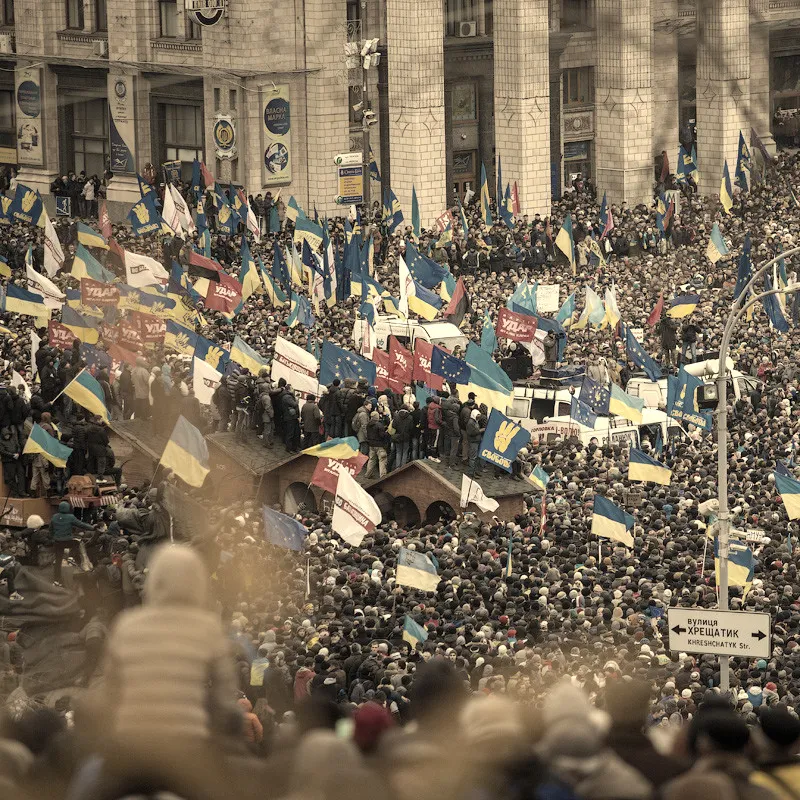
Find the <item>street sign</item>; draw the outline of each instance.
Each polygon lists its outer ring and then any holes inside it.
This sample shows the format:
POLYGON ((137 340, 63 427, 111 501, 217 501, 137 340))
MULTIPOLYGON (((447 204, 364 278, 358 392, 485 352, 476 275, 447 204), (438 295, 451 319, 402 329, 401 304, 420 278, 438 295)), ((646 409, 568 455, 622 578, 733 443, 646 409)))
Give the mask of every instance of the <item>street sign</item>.
POLYGON ((771 654, 770 617, 769 613, 751 612, 736 612, 690 608, 669 608, 668 613, 669 643, 671 651, 715 654, 751 658, 769 658, 771 654))
POLYGON ((363 165, 363 154, 359 152, 355 153, 349 153, 337 154, 334 158, 334 164, 337 166, 348 166, 363 165))
POLYGON ((360 164, 356 166, 338 166, 338 194, 336 198, 336 203, 346 205, 359 204, 363 202, 363 168, 360 164))

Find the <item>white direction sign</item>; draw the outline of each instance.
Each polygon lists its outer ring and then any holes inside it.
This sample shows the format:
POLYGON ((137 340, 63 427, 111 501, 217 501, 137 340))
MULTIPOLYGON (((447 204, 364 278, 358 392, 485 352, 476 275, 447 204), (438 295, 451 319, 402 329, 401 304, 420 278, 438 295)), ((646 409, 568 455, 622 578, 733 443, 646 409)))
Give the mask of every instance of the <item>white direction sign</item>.
POLYGON ((690 608, 669 608, 668 613, 669 642, 670 650, 698 653, 712 653, 717 655, 740 656, 747 658, 769 658, 771 654, 770 617, 769 613, 751 612, 736 612, 690 608))

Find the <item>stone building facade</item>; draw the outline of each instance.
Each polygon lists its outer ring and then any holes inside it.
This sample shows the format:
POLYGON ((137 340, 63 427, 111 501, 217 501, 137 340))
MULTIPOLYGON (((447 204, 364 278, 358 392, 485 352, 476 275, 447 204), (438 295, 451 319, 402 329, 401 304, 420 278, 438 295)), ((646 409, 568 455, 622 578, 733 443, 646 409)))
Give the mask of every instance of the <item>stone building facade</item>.
POLYGON ((373 200, 390 184, 409 219, 412 189, 416 189, 423 226, 429 226, 455 198, 476 187, 484 163, 494 196, 497 159, 502 159, 504 181, 517 184, 522 213, 547 213, 551 201, 579 174, 589 177, 615 202, 649 200, 657 158, 665 150, 674 169, 679 140, 696 142, 703 192, 717 192, 724 160, 734 170, 739 132, 754 129, 766 144, 797 142, 800 125, 800 0, 388 0, 297 0, 286 9, 253 0, 213 0, 226 7, 215 25, 199 25, 187 13, 198 0, 0 0, 0 163, 20 166, 23 181, 47 193, 52 179, 69 171, 100 174, 111 161, 115 178, 108 195, 118 217, 138 196, 136 175, 170 162, 188 178, 193 158, 202 158, 219 181, 245 185, 250 192, 279 191, 321 214, 336 214, 340 188, 334 156, 363 148, 358 103, 377 112, 377 124, 370 129, 370 145, 383 182, 370 184, 373 200), (345 44, 378 37, 381 62, 365 76, 345 62, 345 44))

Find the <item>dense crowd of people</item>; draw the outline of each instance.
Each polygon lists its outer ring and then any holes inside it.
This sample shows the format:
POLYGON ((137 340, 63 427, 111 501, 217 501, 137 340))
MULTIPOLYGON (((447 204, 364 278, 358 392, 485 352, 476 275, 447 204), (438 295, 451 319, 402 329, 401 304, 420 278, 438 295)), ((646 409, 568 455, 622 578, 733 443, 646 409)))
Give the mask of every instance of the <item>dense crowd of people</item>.
MULTIPOLYGON (((797 524, 788 520, 771 475, 779 459, 793 465, 800 424, 797 328, 779 335, 759 308, 740 328, 731 353, 737 369, 760 380, 760 388, 731 402, 730 501, 737 526, 763 529, 751 588, 731 588, 732 609, 767 611, 774 617, 770 658, 731 660, 731 695, 721 695, 719 658, 671 651, 665 611, 672 607, 715 607, 718 597, 702 505, 716 496, 716 441, 690 425, 660 456, 673 473, 669 487, 629 483, 626 447, 562 437, 523 448, 514 467, 516 478, 539 466, 550 476, 546 494, 526 493, 524 512, 504 520, 471 512, 405 527, 388 518, 356 548, 332 531, 330 514, 301 507, 297 517, 309 534, 300 553, 270 544, 256 500, 221 509, 207 491, 187 493, 207 524, 183 532, 192 548, 152 548, 170 537, 170 497, 177 489, 174 478, 132 490, 121 482, 103 423, 59 393, 83 366, 95 370, 113 418, 145 419, 165 439, 179 413, 205 432, 229 430, 293 452, 331 437, 354 435, 368 458, 369 478, 423 456, 478 472, 477 446, 488 409, 446 390, 422 407, 411 385, 401 395, 356 381, 332 382, 320 396, 302 395, 271 379, 270 369, 226 373, 207 407, 193 394, 191 365, 177 353, 148 349, 131 365, 91 365, 79 344, 66 352, 43 344, 32 360, 28 318, 3 315, 10 334, 0 338, 8 385, 0 390, 2 474, 14 494, 62 494, 69 477, 86 473, 116 477, 120 502, 78 518, 67 504, 48 525, 36 518, 3 534, 0 562, 9 597, 32 580, 16 607, 33 602, 35 576, 54 549, 52 580, 62 583, 62 554, 76 555, 72 588, 58 586, 57 603, 79 590, 84 653, 78 682, 91 687, 51 707, 25 694, 25 637, 12 630, 0 653, 9 717, 0 730, 0 784, 33 797, 121 797, 125 790, 172 789, 190 798, 238 795, 340 797, 359 783, 401 798, 474 793, 599 798, 640 798, 711 792, 720 797, 797 797, 800 771, 791 758, 800 735, 800 581, 794 561, 797 524), (635 515, 632 548, 590 537, 592 499, 600 493, 635 515), (438 590, 429 594, 397 584, 398 552, 402 546, 430 554, 438 565, 438 590), (75 449, 65 470, 20 452, 34 421, 75 449), (85 562, 75 533, 86 525, 85 562), (14 372, 25 380, 21 392, 10 388, 14 372)), ((664 365, 717 352, 731 302, 739 257, 748 233, 755 265, 795 246, 800 214, 787 187, 800 182, 800 157, 782 153, 726 216, 717 201, 685 190, 668 231, 658 232, 655 207, 611 206, 615 227, 601 244, 603 263, 589 244, 603 232, 592 186, 581 184, 553 204, 552 214, 486 226, 476 205, 465 208, 470 230, 455 226, 449 243, 423 231, 418 247, 463 280, 471 304, 460 328, 468 340, 479 341, 487 313, 493 320, 522 280, 560 286, 560 299, 613 287, 623 322, 644 330, 644 346, 664 365), (681 323, 646 324, 656 301, 688 291, 701 295, 697 309, 681 323), (573 219, 576 274, 553 243, 566 213, 573 219), (731 255, 713 265, 705 255, 713 223, 718 222, 731 255)), ((278 334, 313 353, 326 340, 350 350, 360 297, 319 308, 313 329, 286 326, 289 311, 257 293, 233 319, 206 310, 196 332, 227 350, 237 334, 270 363, 278 334)), ((589 375, 624 385, 635 369, 613 329, 568 331, 561 364, 586 365, 589 375)), ((375 279, 398 296, 398 259, 412 230, 405 225, 390 234, 377 207, 362 211, 361 226, 374 240, 375 279)), ((288 245, 293 231, 281 197, 251 198, 265 231, 251 250, 269 264, 274 239, 288 245), (267 233, 274 206, 281 230, 267 233)), ((23 280, 28 244, 42 265, 41 233, 27 225, 0 226, 0 250, 16 280, 23 280)), ((134 238, 123 225, 113 235, 124 248, 186 265, 187 249, 168 240, 134 238)), ((210 202, 211 256, 236 275, 241 239, 216 233, 210 202)), ((501 339, 494 358, 522 376, 537 368, 523 352, 501 339)), ((58 225, 68 260, 74 255, 75 228, 66 221, 58 225)), ((334 248, 344 248, 345 219, 329 220, 334 248)), ((68 264, 53 280, 71 288, 68 264)), ((791 282, 798 262, 789 255, 786 268, 791 282)))

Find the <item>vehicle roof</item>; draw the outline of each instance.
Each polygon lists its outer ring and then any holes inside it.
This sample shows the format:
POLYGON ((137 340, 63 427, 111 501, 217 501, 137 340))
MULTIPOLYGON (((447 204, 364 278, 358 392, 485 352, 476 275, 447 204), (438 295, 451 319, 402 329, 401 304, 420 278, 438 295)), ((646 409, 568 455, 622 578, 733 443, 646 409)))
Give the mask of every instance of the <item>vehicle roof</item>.
POLYGON ((621 423, 614 427, 619 430, 661 423, 668 419, 667 415, 663 411, 644 407, 642 414, 642 423, 635 423, 617 415, 613 415, 610 417, 597 417, 593 429, 575 421, 568 415, 564 415, 548 418, 544 422, 570 422, 585 430, 590 430, 603 431, 611 428, 610 421, 617 421, 621 423))

